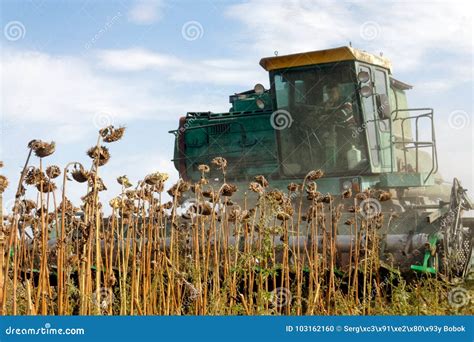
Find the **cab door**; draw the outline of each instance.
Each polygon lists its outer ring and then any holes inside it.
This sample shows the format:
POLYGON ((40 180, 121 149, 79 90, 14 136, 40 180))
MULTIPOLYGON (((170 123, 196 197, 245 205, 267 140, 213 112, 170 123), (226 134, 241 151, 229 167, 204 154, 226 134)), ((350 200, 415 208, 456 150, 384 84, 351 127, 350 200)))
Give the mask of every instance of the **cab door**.
MULTIPOLYGON (((384 118, 382 114, 384 107, 390 107, 389 99, 389 91, 387 70, 381 68, 373 67, 374 79, 374 96, 376 108, 376 126, 379 138, 379 146, 382 172, 390 172, 392 167, 392 160, 390 132, 390 119, 384 118)), ((387 110, 391 112, 390 108, 387 110)))
POLYGON ((386 70, 371 65, 359 64, 357 72, 364 71, 369 74, 369 83, 373 88, 373 95, 368 97, 360 97, 364 115, 364 128, 366 132, 372 168, 372 172, 389 172, 392 166, 390 136, 390 120, 384 118, 380 113, 383 106, 389 106, 388 95, 388 79, 386 70))
MULTIPOLYGON (((375 96, 371 96, 365 97, 361 96, 361 102, 364 122, 362 124, 362 128, 366 131, 367 142, 370 158, 372 172, 380 172, 381 170, 380 145, 379 142, 379 136, 377 127, 376 116, 376 111, 375 96)), ((374 74, 372 69, 369 65, 365 65, 359 64, 358 68, 358 72, 364 71, 369 74, 369 82, 373 87, 374 81, 374 74)))

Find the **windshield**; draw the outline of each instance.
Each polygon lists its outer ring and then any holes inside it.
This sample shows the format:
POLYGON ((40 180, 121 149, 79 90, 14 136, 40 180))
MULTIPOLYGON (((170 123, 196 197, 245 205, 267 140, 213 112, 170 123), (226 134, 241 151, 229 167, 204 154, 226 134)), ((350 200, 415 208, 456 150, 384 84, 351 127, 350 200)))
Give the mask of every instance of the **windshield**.
POLYGON ((275 72, 273 78, 277 109, 272 120, 278 120, 278 115, 285 115, 291 118, 288 124, 284 126, 273 125, 278 131, 278 137, 281 166, 284 174, 288 176, 301 176, 313 169, 321 168, 327 173, 350 172, 354 174, 364 172, 368 166, 364 131, 359 107, 356 75, 352 65, 339 65, 321 66, 287 71, 275 72))

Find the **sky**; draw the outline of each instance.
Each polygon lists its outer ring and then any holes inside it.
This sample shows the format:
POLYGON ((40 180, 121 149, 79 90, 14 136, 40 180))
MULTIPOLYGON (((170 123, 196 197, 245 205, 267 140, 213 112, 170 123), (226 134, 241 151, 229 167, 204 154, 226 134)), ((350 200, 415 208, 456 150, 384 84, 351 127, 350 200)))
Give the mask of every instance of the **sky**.
MULTIPOLYGON (((1 58, 0 63, 0 158, 6 166, 0 171, 15 185, 27 155, 27 143, 33 139, 57 142, 56 153, 45 159, 46 164, 64 165, 72 160, 91 165, 85 151, 96 142, 98 129, 109 124, 127 126, 125 137, 120 141, 110 145, 111 159, 100 171, 109 190, 104 196, 108 199, 120 191, 114 178, 126 174, 134 184, 148 173, 157 171, 169 173, 174 181, 178 177, 171 162, 175 137, 167 132, 177 128, 179 118, 189 111, 223 112, 229 110, 228 95, 250 89, 258 82, 269 87, 268 74, 257 64, 262 57, 330 48, 348 45, 390 58, 395 78, 415 86, 408 94, 409 107, 431 107, 435 109, 436 133, 440 171, 446 182, 458 177, 474 199, 473 161, 473 1, 356 1, 352 2, 317 0, 279 1, 256 0, 242 1, 171 1, 157 0, 117 1, 1 0, 0 21, 1 58)), ((85 193, 84 185, 70 183, 68 192, 73 198, 85 193)), ((14 185, 4 195, 4 207, 13 205, 14 185)))

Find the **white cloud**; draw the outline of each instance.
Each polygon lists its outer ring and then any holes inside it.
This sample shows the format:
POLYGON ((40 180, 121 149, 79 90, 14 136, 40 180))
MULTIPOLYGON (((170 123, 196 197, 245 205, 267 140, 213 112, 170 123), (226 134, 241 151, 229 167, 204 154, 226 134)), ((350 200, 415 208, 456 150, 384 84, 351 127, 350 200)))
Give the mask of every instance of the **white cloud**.
POLYGON ((205 83, 221 85, 238 85, 251 87, 253 83, 266 81, 267 75, 258 64, 258 60, 240 59, 210 59, 198 60, 182 59, 174 56, 156 52, 141 48, 129 48, 131 49, 113 50, 103 50, 98 52, 99 64, 101 68, 108 69, 112 71, 132 72, 137 71, 153 70, 162 72, 172 81, 183 83, 205 83))
POLYGON ((159 21, 163 17, 164 1, 160 0, 139 0, 134 3, 128 14, 129 20, 134 23, 143 25, 147 25, 155 23, 159 21))
MULTIPOLYGON (((175 83, 178 89, 163 81, 156 81, 168 75, 169 80, 191 79, 200 70, 193 70, 194 74, 190 75, 180 69, 181 62, 174 63, 172 58, 164 56, 161 60, 158 55, 133 52, 127 55, 140 62, 130 64, 130 59, 119 65, 125 70, 135 70, 131 65, 138 65, 143 62, 148 66, 158 67, 165 64, 167 69, 174 69, 168 74, 158 74, 156 79, 150 80, 145 77, 133 78, 124 78, 95 67, 94 62, 69 56, 56 56, 37 52, 14 50, 7 50, 2 53, 0 75, 2 100, 1 104, 2 120, 4 127, 23 125, 44 125, 58 142, 70 143, 81 140, 86 134, 108 124, 125 124, 131 120, 149 119, 160 120, 174 120, 187 111, 206 110, 221 110, 227 107, 226 100, 219 90, 211 87, 202 88, 200 92, 190 94, 184 97, 179 90, 180 85, 175 83)), ((109 53, 105 59, 113 65, 119 64, 120 60, 113 61, 116 56, 120 59, 120 54, 109 53)), ((214 79, 227 76, 215 75, 214 79)), ((234 71, 235 79, 238 73, 234 71)))
POLYGON ((242 34, 253 39, 244 41, 243 45, 262 55, 270 55, 277 49, 280 55, 290 53, 322 49, 349 44, 376 53, 382 51, 393 60, 395 71, 413 70, 418 67, 425 67, 425 60, 437 53, 441 60, 445 54, 472 54, 472 2, 457 3, 445 2, 387 2, 376 4, 369 2, 346 2, 301 0, 274 2, 252 0, 241 4, 230 6, 227 11, 227 15, 243 23, 247 30, 242 34), (249 15, 249 13, 258 13, 258 15, 249 15))
POLYGON ((3 54, 1 71, 2 85, 2 110, 5 114, 5 119, 33 122, 53 122, 57 124, 78 124, 86 122, 93 124, 94 116, 98 113, 103 112, 110 113, 112 120, 126 119, 132 116, 143 116, 160 102, 150 96, 148 89, 134 86, 100 74, 84 61, 70 56, 54 56, 43 53, 24 51, 8 51, 3 54))
POLYGON ((171 67, 179 67, 181 63, 177 58, 168 55, 157 53, 153 53, 145 49, 139 48, 130 48, 132 49, 116 50, 103 50, 98 52, 98 56, 101 67, 121 71, 141 71, 149 69, 165 69, 171 67))

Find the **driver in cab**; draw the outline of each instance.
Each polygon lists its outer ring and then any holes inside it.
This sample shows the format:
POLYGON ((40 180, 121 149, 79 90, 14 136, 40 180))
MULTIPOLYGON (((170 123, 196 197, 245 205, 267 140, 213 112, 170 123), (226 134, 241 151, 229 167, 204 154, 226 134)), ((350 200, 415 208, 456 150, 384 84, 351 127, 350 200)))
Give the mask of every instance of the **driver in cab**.
POLYGON ((355 120, 353 115, 352 104, 349 102, 342 96, 339 84, 331 84, 328 88, 328 97, 324 104, 324 108, 326 112, 326 119, 328 119, 327 115, 328 116, 333 116, 333 120, 339 126, 346 126, 349 124, 355 124, 355 120))
POLYGON ((348 98, 343 96, 339 83, 331 83, 326 90, 326 99, 323 103, 324 114, 320 117, 323 124, 327 129, 322 137, 325 142, 325 158, 331 167, 338 167, 347 168, 346 154, 353 144, 352 133, 352 129, 356 124, 353 112, 352 104, 348 98))

